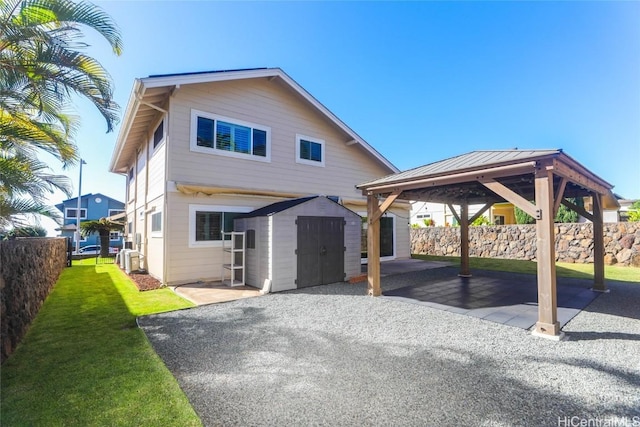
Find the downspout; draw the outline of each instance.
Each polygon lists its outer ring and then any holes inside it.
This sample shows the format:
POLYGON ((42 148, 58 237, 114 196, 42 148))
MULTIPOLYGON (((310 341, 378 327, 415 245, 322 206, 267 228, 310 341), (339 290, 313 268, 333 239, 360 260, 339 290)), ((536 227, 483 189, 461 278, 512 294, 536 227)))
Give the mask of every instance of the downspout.
POLYGON ((165 120, 165 154, 164 156, 163 201, 162 228, 163 242, 162 284, 166 286, 168 282, 167 278, 168 270, 168 237, 169 233, 168 224, 168 192, 169 150, 170 132, 172 128, 170 123, 172 115, 169 112, 171 108, 171 99, 179 88, 180 86, 176 85, 172 91, 169 100, 169 104, 167 108, 165 120))

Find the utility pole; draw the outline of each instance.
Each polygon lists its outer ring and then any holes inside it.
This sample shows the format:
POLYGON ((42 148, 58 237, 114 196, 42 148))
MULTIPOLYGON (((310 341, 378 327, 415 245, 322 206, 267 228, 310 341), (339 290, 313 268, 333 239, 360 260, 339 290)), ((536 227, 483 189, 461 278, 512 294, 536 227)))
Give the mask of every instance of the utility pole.
POLYGON ((81 207, 81 194, 82 172, 82 165, 87 163, 84 160, 80 159, 79 179, 77 203, 76 218, 75 246, 76 254, 79 253, 80 245, 80 229, 81 207))

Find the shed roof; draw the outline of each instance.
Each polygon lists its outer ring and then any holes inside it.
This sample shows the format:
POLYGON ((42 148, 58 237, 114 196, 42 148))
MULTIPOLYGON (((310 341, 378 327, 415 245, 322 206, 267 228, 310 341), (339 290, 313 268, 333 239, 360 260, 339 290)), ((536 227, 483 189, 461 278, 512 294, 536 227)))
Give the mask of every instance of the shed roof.
MULTIPOLYGON (((271 204, 255 210, 251 212, 241 215, 240 218, 248 218, 266 216, 271 216, 307 202, 319 198, 325 199, 332 203, 333 203, 350 212, 352 211, 340 204, 330 196, 314 195, 300 198, 289 199, 271 204)), ((358 214, 352 213, 356 215, 358 214)))
POLYGON ((284 200, 284 201, 274 203, 255 210, 241 216, 243 218, 247 218, 265 216, 270 216, 306 202, 320 196, 316 195, 301 198, 284 200))

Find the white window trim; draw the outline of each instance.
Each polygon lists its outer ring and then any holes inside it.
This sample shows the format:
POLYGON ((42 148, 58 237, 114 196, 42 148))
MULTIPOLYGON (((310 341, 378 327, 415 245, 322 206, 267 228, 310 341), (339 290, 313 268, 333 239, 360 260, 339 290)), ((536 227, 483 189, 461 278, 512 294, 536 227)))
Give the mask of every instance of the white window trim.
POLYGON ((117 214, 118 213, 122 213, 127 211, 124 209, 109 209, 108 211, 108 215, 109 217, 117 214), (117 213, 112 213, 115 211, 117 211, 117 213))
POLYGON ((319 167, 325 167, 325 142, 324 140, 300 134, 296 134, 296 163, 304 164, 319 167), (319 144, 321 147, 321 161, 319 162, 311 160, 301 158, 300 145, 300 140, 305 140, 311 142, 319 144))
POLYGON ((117 241, 121 240, 121 232, 119 231, 111 231, 109 234, 109 240, 112 241, 117 241), (117 236, 116 238, 112 238, 111 235, 113 234, 117 234, 117 236))
POLYGON ((271 128, 267 126, 261 125, 210 113, 192 109, 191 114, 190 139, 190 151, 213 155, 216 155, 248 160, 271 163, 271 128), (263 157, 250 154, 239 153, 231 151, 222 150, 215 148, 215 134, 214 137, 214 148, 197 146, 197 117, 201 117, 213 120, 218 120, 237 125, 248 127, 254 129, 261 130, 266 132, 266 156, 263 157))
POLYGON ((255 208, 240 206, 207 205, 193 204, 189 204, 189 221, 188 248, 216 247, 222 247, 222 240, 216 241, 196 241, 195 237, 196 231, 196 211, 215 212, 249 213, 255 208))
MULTIPOLYGON (((388 212, 383 215, 393 218, 393 256, 380 257, 380 261, 384 261, 395 260, 397 255, 397 244, 396 246, 397 238, 397 216, 392 213, 388 212)), ((359 211, 358 214, 363 217, 367 217, 367 212, 359 211)), ((367 258, 361 258, 361 264, 366 264, 368 260, 367 258)))
MULTIPOLYGON (((72 217, 68 216, 68 211, 71 210, 77 210, 77 208, 76 207, 73 207, 69 208, 65 208, 65 218, 68 219, 77 219, 77 217, 76 216, 72 217)), ((80 219, 87 219, 87 208, 80 208, 80 219), (83 212, 84 210, 84 214, 83 216, 83 212)))
POLYGON ((165 142, 167 133, 167 129, 166 122, 164 114, 161 119, 156 124, 150 138, 150 143, 149 147, 152 154, 151 155, 155 154, 163 145, 165 142), (163 131, 162 136, 160 140, 156 146, 154 146, 154 141, 155 133, 162 122, 163 124, 163 131))

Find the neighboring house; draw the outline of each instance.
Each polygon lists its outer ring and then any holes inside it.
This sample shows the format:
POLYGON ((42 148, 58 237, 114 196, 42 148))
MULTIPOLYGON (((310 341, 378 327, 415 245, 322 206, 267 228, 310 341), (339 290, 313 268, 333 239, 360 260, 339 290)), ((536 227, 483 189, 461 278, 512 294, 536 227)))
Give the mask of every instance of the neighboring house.
MULTIPOLYGON (((441 203, 423 202, 416 201, 411 203, 411 225, 415 227, 426 227, 427 225, 424 221, 431 222, 435 226, 458 226, 457 221, 452 213, 451 208, 446 204, 441 203)), ((474 215, 483 205, 469 205, 469 211, 470 215, 474 215)), ((460 212, 460 207, 456 205, 452 206, 459 215, 460 212)))
MULTIPOLYGON (((451 212, 451 209, 445 204, 426 202, 413 202, 411 205, 411 226, 425 227, 424 219, 429 219, 434 220, 436 226, 448 225, 455 226, 457 222, 451 212)), ((516 224, 515 213, 515 208, 513 204, 506 202, 494 204, 485 215, 492 224, 501 225, 505 225, 516 224)), ((635 200, 626 200, 621 198, 621 196, 614 194, 617 199, 620 206, 619 210, 604 210, 603 217, 605 223, 626 222, 628 217, 628 210, 635 200)), ((584 197, 584 207, 588 212, 592 212, 591 197, 584 197)), ((469 210, 471 215, 475 214, 483 205, 469 205, 469 210)), ((580 215, 578 222, 590 222, 580 215)), ((453 206, 458 214, 460 211, 459 206, 453 206)))
MULTIPOLYGON (((110 172, 127 175, 127 237, 141 253, 143 264, 150 274, 165 284, 177 284, 203 280, 220 280, 224 257, 222 232, 234 231, 234 218, 275 203, 317 195, 326 195, 350 211, 366 217, 366 198, 354 185, 399 171, 391 163, 279 68, 153 76, 136 80, 130 98, 111 161, 110 172)), ((388 258, 409 257, 409 203, 397 203, 385 217, 381 232, 381 254, 388 258)), ((273 234, 256 234, 255 239, 266 239, 272 253, 279 253, 279 247, 281 228, 273 228, 273 234)), ((295 260, 287 256, 278 268, 289 269, 296 277, 300 277, 295 260)), ((295 287, 289 283, 272 283, 273 290, 295 287)), ((358 270, 351 265, 345 267, 345 274, 358 270)), ((318 217, 330 215, 318 210, 318 217)), ((264 283, 250 283, 261 288, 264 283)), ((255 242, 258 248, 266 242, 255 242)))
MULTIPOLYGON (((99 220, 100 218, 113 216, 124 212, 126 207, 124 203, 99 193, 94 194, 90 194, 81 195, 80 222, 91 220, 99 220)), ((77 222, 77 197, 71 199, 65 200, 61 203, 54 206, 63 213, 63 226, 59 229, 61 237, 71 237, 75 249, 75 239, 74 234, 76 230, 77 222)), ((91 245, 99 245, 99 235, 95 233, 80 239, 80 247, 91 245)), ((110 246, 122 248, 122 232, 115 231, 110 233, 110 246)))

